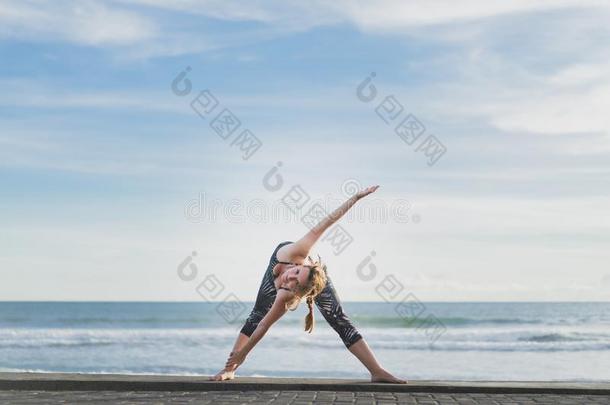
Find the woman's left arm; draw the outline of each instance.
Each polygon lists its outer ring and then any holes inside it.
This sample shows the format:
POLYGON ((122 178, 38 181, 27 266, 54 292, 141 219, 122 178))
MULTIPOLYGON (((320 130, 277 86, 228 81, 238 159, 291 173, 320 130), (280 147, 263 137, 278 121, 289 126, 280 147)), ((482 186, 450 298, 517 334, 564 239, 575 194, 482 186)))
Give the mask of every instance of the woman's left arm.
POLYGON ((356 202, 368 195, 376 191, 379 187, 377 184, 376 186, 372 186, 360 191, 354 195, 337 208, 330 214, 325 217, 300 239, 294 243, 288 245, 284 247, 287 255, 291 258, 298 257, 304 259, 317 241, 326 230, 345 214, 348 210, 354 206, 356 202))
POLYGON ((239 350, 231 354, 225 365, 225 369, 235 365, 237 367, 245 361, 245 359, 249 353, 262 338, 273 324, 283 316, 287 311, 285 306, 286 300, 290 298, 291 293, 283 290, 279 290, 276 296, 276 298, 271 308, 260 322, 244 346, 239 350))

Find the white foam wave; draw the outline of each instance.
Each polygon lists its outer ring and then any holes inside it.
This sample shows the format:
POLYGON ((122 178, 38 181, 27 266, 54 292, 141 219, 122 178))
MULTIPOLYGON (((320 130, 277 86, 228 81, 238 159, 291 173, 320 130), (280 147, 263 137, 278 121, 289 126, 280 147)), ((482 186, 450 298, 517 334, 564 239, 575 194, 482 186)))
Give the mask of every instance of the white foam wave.
MULTIPOLYGON (((440 334, 434 334, 424 330, 402 330, 382 328, 369 328, 361 331, 371 346, 378 349, 397 350, 432 350, 455 351, 475 350, 484 351, 561 351, 610 350, 610 333, 594 328, 587 330, 577 329, 566 327, 511 328, 449 329, 440 334)), ((96 348, 113 347, 120 349, 136 346, 143 350, 154 350, 159 346, 182 348, 214 349, 232 345, 238 330, 230 328, 216 328, 214 329, 75 329, 20 329, 0 330, 0 350, 51 348, 61 350, 96 348)), ((335 331, 327 327, 319 327, 314 331, 315 337, 293 327, 279 327, 269 331, 265 339, 279 346, 299 345, 305 347, 334 348, 340 344, 335 331)))

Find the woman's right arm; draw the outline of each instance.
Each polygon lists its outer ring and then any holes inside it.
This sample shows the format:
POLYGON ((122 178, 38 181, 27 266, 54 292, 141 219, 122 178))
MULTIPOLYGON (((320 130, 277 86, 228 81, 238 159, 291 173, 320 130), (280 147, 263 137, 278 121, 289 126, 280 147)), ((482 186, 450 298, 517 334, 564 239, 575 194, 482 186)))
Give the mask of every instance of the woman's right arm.
POLYGON ((243 362, 249 353, 262 338, 273 324, 283 316, 287 311, 285 304, 292 294, 284 290, 279 290, 277 293, 276 298, 271 308, 259 323, 254 331, 244 346, 239 350, 233 353, 227 361, 225 368, 233 367, 233 365, 238 366, 243 362))

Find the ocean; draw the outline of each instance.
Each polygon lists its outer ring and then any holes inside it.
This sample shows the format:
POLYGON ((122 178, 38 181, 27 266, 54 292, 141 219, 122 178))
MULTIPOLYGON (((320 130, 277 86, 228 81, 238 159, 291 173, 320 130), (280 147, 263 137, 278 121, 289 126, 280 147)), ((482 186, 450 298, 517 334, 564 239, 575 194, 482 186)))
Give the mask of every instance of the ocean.
MULTIPOLYGON (((596 381, 610 381, 610 303, 594 302, 556 302, 550 303, 496 302, 451 303, 423 302, 423 309, 405 314, 395 303, 343 302, 345 311, 386 369, 401 378, 424 380, 596 381)), ((222 368, 253 303, 245 303, 248 311, 228 322, 216 302, 175 303, 112 302, 0 302, 0 371, 205 375, 215 374, 222 368)), ((275 324, 248 356, 237 372, 237 376, 348 378, 368 379, 369 373, 344 346, 335 331, 331 329, 316 308, 314 332, 308 335, 303 329, 306 307, 303 303, 296 311, 288 313, 275 324)))

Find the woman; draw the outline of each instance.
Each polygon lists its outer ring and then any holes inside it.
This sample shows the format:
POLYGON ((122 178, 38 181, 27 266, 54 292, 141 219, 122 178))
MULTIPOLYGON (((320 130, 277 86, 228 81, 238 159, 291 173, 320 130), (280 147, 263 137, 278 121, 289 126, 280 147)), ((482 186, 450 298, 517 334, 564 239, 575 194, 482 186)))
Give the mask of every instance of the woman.
POLYGON ((309 251, 324 232, 343 215, 360 199, 377 190, 378 186, 374 186, 357 193, 314 227, 302 238, 296 242, 287 241, 279 244, 272 255, 257 296, 255 305, 240 332, 223 370, 209 379, 219 381, 233 379, 235 371, 244 361, 248 354, 276 321, 280 319, 287 311, 296 309, 302 298, 306 298, 309 312, 305 319, 305 330, 310 333, 313 329, 313 302, 318 308, 330 325, 339 335, 347 349, 358 358, 371 374, 371 382, 407 383, 407 381, 394 377, 379 364, 368 345, 344 312, 331 280, 327 274, 325 265, 319 260, 313 261, 309 255, 309 251))

